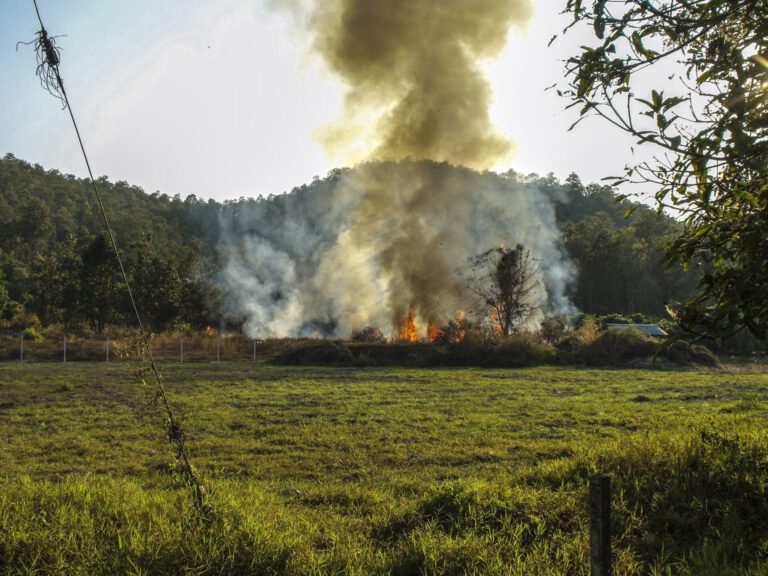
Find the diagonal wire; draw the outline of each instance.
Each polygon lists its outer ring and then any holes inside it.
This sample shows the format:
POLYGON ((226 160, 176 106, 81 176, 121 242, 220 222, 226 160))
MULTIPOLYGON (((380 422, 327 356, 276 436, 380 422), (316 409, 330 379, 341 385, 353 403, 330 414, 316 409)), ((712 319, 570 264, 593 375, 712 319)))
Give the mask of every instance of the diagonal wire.
POLYGON ((128 278, 102 198, 94 177, 84 143, 60 74, 58 57, 51 58, 50 53, 52 49, 40 13, 36 0, 32 0, 41 29, 39 34, 43 45, 45 63, 55 76, 57 87, 65 106, 69 113, 86 166, 92 188, 95 194, 100 210, 129 298, 134 315, 138 325, 141 344, 147 353, 151 370, 157 389, 157 394, 165 410, 168 421, 168 439, 176 446, 176 457, 180 464, 186 481, 193 489, 195 503, 199 511, 206 511, 205 491, 191 465, 182 428, 171 407, 165 387, 162 382, 138 308, 128 278))

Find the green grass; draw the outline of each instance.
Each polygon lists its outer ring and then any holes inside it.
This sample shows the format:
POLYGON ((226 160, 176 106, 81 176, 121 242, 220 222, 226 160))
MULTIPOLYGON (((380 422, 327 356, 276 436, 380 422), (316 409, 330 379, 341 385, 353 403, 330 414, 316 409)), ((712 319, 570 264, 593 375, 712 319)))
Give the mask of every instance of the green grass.
POLYGON ((165 365, 162 370, 174 408, 181 417, 194 466, 201 472, 215 512, 208 528, 195 521, 190 494, 178 481, 161 411, 153 402, 154 388, 140 385, 129 364, 33 364, 0 366, 0 574, 589 574, 587 488, 589 475, 607 471, 614 482, 615 574, 768 574, 768 442, 768 374, 753 373, 569 369, 552 367, 511 370, 459 370, 290 368, 227 362, 165 365))

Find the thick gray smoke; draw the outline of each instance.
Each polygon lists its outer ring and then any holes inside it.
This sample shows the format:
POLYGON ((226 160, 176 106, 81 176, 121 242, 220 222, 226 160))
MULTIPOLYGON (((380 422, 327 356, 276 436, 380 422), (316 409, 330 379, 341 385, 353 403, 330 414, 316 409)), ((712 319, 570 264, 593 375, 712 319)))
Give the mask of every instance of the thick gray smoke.
POLYGON ((513 179, 489 173, 482 174, 443 163, 405 161, 398 163, 372 163, 335 173, 333 178, 271 200, 241 204, 224 214, 221 247, 227 262, 223 275, 233 315, 246 317, 246 331, 254 337, 319 335, 348 338, 353 330, 373 324, 393 337, 412 308, 423 337, 429 321, 444 323, 462 310, 478 322, 488 313, 466 277, 469 259, 495 246, 523 243, 541 267, 541 284, 531 303, 539 308, 539 314, 567 309, 566 287, 572 276, 571 267, 559 249, 559 235, 551 202, 547 197, 513 179))
POLYGON ((334 179, 273 200, 238 205, 238 214, 224 213, 221 249, 226 263, 223 277, 233 316, 245 317, 247 331, 255 336, 294 336, 315 333, 346 337, 355 329, 373 325, 393 335, 412 309, 423 334, 429 321, 442 323, 453 318, 461 308, 477 321, 487 314, 487 306, 469 288, 467 260, 500 245, 523 244, 540 264, 540 287, 528 303, 540 312, 566 308, 566 286, 571 276, 569 264, 558 249, 558 232, 550 200, 513 180, 456 166, 485 170, 508 157, 514 145, 495 130, 490 121, 491 89, 477 61, 500 53, 512 26, 523 26, 531 14, 531 0, 272 0, 273 5, 291 10, 311 39, 312 50, 346 86, 343 120, 325 131, 324 142, 332 152, 354 143, 362 160, 374 161, 336 174, 334 179))

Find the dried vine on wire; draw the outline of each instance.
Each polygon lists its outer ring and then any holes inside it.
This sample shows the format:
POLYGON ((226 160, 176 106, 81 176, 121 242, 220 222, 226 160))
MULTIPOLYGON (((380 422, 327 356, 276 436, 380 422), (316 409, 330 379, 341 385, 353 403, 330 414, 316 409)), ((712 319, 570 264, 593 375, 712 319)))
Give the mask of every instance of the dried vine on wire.
POLYGON ((66 98, 61 77, 58 68, 60 61, 61 48, 57 46, 55 41, 59 36, 53 37, 48 35, 47 30, 43 27, 36 34, 35 39, 28 42, 17 42, 16 49, 20 45, 33 45, 35 51, 37 63, 36 74, 40 81, 42 87, 50 94, 59 99, 62 104, 62 108, 66 107, 66 98))

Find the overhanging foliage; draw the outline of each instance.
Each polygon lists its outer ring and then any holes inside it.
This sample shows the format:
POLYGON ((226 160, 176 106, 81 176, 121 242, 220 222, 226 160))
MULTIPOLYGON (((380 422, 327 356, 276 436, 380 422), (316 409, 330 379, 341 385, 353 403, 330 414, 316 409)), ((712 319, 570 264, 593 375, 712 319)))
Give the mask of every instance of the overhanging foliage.
POLYGON ((567 0, 566 11, 573 15, 572 27, 591 26, 596 41, 566 61, 567 83, 558 92, 580 110, 580 118, 597 115, 637 138, 639 143, 656 145, 660 152, 654 161, 631 166, 615 182, 645 182, 654 185, 659 208, 671 208, 682 217, 685 227, 681 235, 667 246, 667 261, 700 267, 699 289, 679 310, 681 321, 690 331, 719 336, 746 329, 764 341, 768 335, 768 241, 763 233, 768 223, 768 186, 766 178, 766 155, 768 151, 768 45, 768 12, 766 3, 743 0, 594 1, 588 6, 580 0, 567 0), (638 89, 638 76, 662 66, 662 62, 677 63, 676 72, 665 81, 656 81, 651 89, 638 89))

